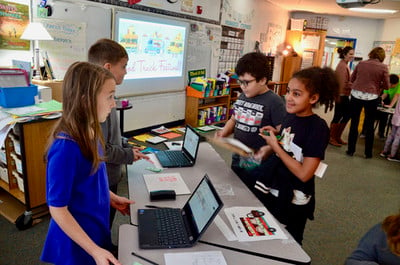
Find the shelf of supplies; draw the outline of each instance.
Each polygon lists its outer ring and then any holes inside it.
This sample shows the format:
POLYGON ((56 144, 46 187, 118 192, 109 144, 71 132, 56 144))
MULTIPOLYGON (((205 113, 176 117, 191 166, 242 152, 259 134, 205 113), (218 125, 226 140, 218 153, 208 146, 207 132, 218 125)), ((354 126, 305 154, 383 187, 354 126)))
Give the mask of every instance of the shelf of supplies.
POLYGON ((199 111, 201 109, 206 109, 212 107, 225 106, 228 104, 226 103, 210 103, 206 104, 200 104, 198 107, 199 111))
POLYGON ((22 203, 25 204, 25 194, 17 188, 11 188, 10 190, 9 184, 2 180, 0 180, 0 188, 1 188, 18 200, 22 203))

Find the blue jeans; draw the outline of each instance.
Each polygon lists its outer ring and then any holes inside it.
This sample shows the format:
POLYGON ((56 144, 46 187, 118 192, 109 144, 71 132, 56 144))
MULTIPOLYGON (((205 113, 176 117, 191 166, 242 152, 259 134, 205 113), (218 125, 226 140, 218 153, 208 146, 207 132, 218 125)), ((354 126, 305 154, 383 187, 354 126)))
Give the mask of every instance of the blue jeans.
POLYGON ((361 111, 363 107, 365 116, 364 118, 365 138, 365 149, 364 153, 366 157, 372 157, 373 144, 374 140, 374 123, 376 115, 378 105, 380 101, 379 97, 376 99, 367 101, 358 99, 352 96, 350 100, 351 118, 351 122, 348 140, 348 147, 347 154, 353 154, 356 150, 356 145, 358 137, 358 129, 361 111))

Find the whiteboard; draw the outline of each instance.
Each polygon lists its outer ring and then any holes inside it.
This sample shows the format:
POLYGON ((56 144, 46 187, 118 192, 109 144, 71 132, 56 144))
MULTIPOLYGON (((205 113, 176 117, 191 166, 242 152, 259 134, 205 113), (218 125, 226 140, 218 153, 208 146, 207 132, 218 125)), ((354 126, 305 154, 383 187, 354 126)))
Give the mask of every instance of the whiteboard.
MULTIPOLYGON (((63 21, 67 25, 73 25, 73 27, 82 26, 79 35, 74 37, 83 41, 83 49, 67 45, 57 45, 57 40, 53 41, 41 42, 39 47, 49 47, 51 44, 55 50, 56 48, 60 54, 74 54, 74 60, 87 61, 87 54, 88 48, 100 38, 111 38, 112 10, 108 5, 89 5, 81 3, 73 3, 67 2, 56 1, 52 4, 53 14, 45 20, 48 20, 49 24, 62 24, 63 21)), ((71 61, 66 61, 53 53, 53 55, 49 50, 48 55, 53 67, 61 70, 57 70, 56 77, 58 79, 63 79, 65 72, 71 61)), ((68 32, 65 31, 63 27, 59 28, 54 27, 53 30, 57 31, 56 36, 65 36, 65 39, 69 39, 68 32)), ((33 4, 33 14, 37 14, 37 6, 33 4)), ((41 20, 37 18, 33 20, 41 20)))

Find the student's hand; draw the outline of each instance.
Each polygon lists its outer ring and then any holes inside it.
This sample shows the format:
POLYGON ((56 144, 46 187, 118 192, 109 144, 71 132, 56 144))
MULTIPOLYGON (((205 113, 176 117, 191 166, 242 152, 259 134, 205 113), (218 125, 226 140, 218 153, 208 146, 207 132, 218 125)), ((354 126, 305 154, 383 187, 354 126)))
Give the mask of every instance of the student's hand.
POLYGON ((277 131, 275 130, 262 130, 263 128, 260 131, 262 132, 258 134, 262 137, 262 138, 266 140, 267 144, 271 147, 274 152, 276 152, 277 149, 281 147, 280 146, 277 138, 274 131, 277 131))
POLYGON ((135 161, 142 159, 150 160, 150 158, 146 155, 142 153, 140 148, 133 147, 134 158, 134 162, 135 161))
POLYGON ((110 199, 111 207, 112 207, 119 211, 121 214, 126 215, 130 215, 130 204, 136 203, 134 201, 130 200, 127 198, 119 196, 111 192, 110 193, 110 199))
POLYGON ((277 129, 272 126, 268 125, 269 126, 265 126, 261 128, 260 129, 260 133, 264 134, 263 133, 272 131, 276 136, 279 132, 277 129))
POLYGON ((267 145, 263 146, 252 156, 257 160, 260 161, 262 161, 268 158, 272 153, 272 148, 267 145))
POLYGON ((94 259, 96 263, 96 265, 108 265, 112 264, 117 265, 122 265, 113 255, 112 253, 106 250, 99 247, 93 252, 92 256, 94 259))
POLYGON ((218 138, 223 137, 222 130, 217 130, 214 135, 214 138, 218 138))

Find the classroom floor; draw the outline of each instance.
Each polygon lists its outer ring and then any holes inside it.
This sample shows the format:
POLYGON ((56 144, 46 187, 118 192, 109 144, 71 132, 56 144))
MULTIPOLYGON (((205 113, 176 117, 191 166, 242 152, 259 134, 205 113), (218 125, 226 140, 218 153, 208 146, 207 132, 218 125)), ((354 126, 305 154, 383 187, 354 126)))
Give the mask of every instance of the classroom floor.
MULTIPOLYGON (((376 137, 374 144, 374 154, 373 159, 363 159, 364 139, 358 139, 357 150, 353 158, 345 155, 346 147, 336 147, 329 145, 326 151, 326 157, 325 161, 329 166, 323 179, 316 179, 316 203, 315 220, 308 222, 304 236, 303 247, 312 259, 312 265, 324 265, 343 264, 344 260, 356 246, 360 238, 368 229, 388 215, 395 213, 400 209, 400 194, 398 190, 400 182, 400 163, 388 161, 378 155, 385 143, 376 137)), ((30 229, 23 231, 18 231, 14 225, 0 215, 0 265, 6 265, 23 264, 27 265, 34 264, 43 264, 38 261, 46 234, 49 220, 48 215, 40 222, 30 229)), ((129 218, 118 213, 111 232, 115 244, 118 240, 118 228, 120 224, 129 223, 129 218)), ((229 165, 231 154, 219 147, 214 148, 229 165)), ((124 178, 119 188, 118 194, 128 196, 127 178, 124 178)), ((321 110, 317 110, 318 114, 325 118, 329 124, 333 113, 323 114, 321 110)), ((348 131, 345 131, 345 139, 348 131)))

